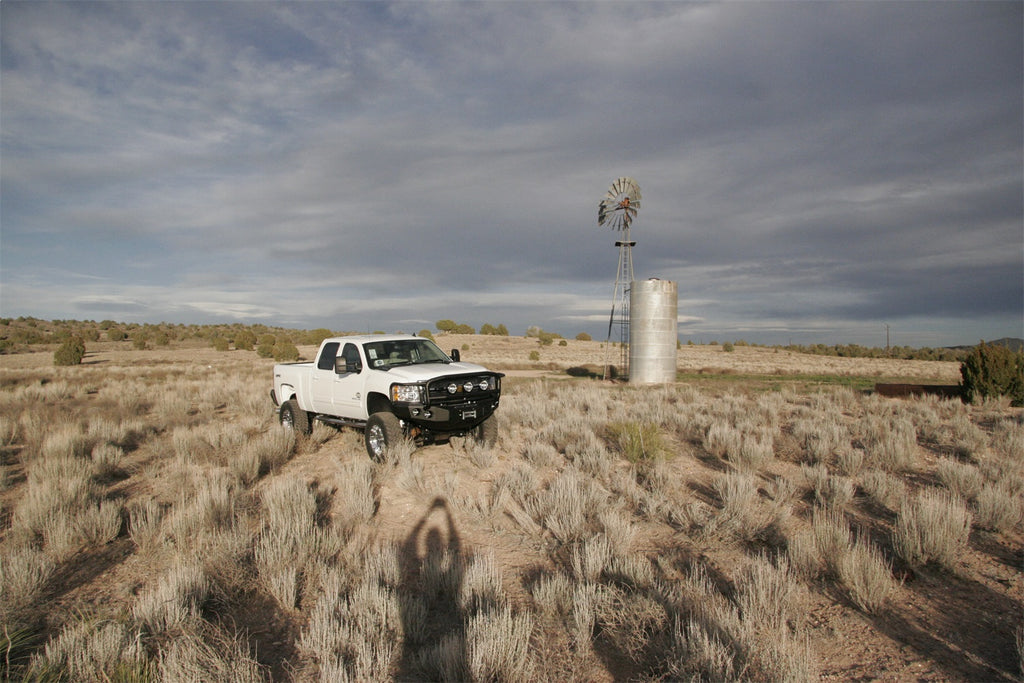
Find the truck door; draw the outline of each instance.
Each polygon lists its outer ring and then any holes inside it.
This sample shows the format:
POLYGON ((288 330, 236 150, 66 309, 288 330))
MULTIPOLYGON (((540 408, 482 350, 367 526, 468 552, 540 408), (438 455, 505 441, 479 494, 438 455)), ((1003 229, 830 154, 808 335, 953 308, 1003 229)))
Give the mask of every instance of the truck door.
POLYGON ((335 375, 335 361, 340 346, 340 342, 331 342, 324 345, 318 358, 316 366, 311 370, 311 398, 313 411, 320 413, 333 414, 332 398, 335 375))
POLYGON ((334 414, 353 419, 366 419, 364 388, 364 377, 360 376, 364 370, 363 363, 356 345, 351 343, 346 343, 341 355, 338 369, 344 371, 336 373, 333 383, 332 398, 334 409, 334 414))

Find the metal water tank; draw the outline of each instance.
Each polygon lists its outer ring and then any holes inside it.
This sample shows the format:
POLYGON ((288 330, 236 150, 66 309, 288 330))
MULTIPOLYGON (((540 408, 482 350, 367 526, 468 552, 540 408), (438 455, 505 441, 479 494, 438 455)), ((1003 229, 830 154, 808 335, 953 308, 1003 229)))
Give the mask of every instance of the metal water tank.
POLYGON ((634 384, 649 384, 674 382, 676 377, 678 300, 677 283, 653 278, 643 281, 631 282, 630 300, 629 359, 629 383, 634 384))

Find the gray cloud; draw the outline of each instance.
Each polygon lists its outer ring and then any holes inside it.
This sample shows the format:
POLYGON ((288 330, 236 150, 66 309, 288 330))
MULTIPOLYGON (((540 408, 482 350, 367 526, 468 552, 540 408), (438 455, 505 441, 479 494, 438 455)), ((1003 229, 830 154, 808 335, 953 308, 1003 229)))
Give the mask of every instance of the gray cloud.
POLYGON ((342 329, 395 328, 443 317, 506 324, 515 332, 535 323, 567 334, 603 332, 615 274, 615 234, 596 225, 597 202, 615 176, 634 175, 645 197, 634 231, 636 274, 679 281, 681 335, 745 335, 755 341, 878 342, 865 328, 886 321, 905 332, 903 343, 950 344, 1023 333, 1022 200, 1022 9, 1020 3, 440 3, 125 3, 1 4, 2 314, 63 318, 128 316, 137 320, 248 320, 342 329))

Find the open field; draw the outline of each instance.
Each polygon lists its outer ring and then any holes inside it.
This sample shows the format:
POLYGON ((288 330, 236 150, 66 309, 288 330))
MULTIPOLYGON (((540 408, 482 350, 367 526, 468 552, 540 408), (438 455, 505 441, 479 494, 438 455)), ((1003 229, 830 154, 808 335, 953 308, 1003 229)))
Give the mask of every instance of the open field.
POLYGON ((268 398, 271 362, 251 352, 188 348, 130 351, 115 343, 91 344, 83 366, 54 368, 51 352, 0 356, 0 618, 5 628, 4 677, 80 680, 367 680, 386 679, 563 680, 758 679, 1014 680, 1020 678, 1024 573, 1024 412, 996 401, 974 406, 932 398, 892 401, 858 389, 874 380, 956 384, 958 363, 807 356, 765 348, 681 347, 681 383, 645 388, 567 377, 563 368, 604 363, 601 343, 570 341, 540 348, 533 339, 446 335, 438 344, 509 374, 499 413, 500 439, 493 450, 464 442, 396 452, 386 464, 368 461, 359 432, 323 428, 298 439, 279 429, 268 398))

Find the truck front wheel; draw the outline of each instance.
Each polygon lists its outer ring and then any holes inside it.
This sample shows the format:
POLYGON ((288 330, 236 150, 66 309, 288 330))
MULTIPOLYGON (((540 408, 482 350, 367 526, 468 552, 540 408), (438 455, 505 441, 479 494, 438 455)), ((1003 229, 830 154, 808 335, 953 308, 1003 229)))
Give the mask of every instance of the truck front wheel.
POLYGON ((371 415, 367 421, 364 434, 367 452, 372 459, 379 461, 383 460, 388 450, 400 441, 404 437, 400 421, 392 412, 378 412, 371 415))
POLYGON ((477 427, 473 431, 473 436, 478 443, 489 448, 496 445, 498 437, 498 429, 495 417, 491 416, 477 427))
POLYGON ((279 412, 279 417, 281 425, 302 434, 310 434, 310 425, 309 414, 298 406, 297 402, 294 398, 287 401, 282 404, 279 412))

